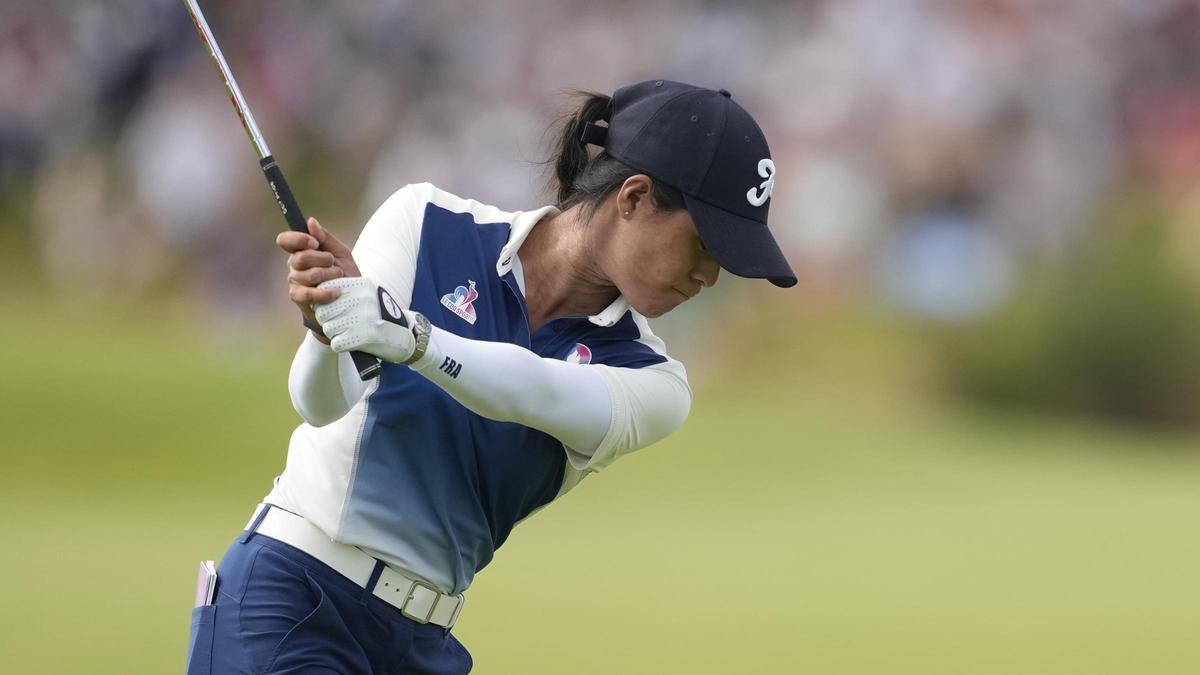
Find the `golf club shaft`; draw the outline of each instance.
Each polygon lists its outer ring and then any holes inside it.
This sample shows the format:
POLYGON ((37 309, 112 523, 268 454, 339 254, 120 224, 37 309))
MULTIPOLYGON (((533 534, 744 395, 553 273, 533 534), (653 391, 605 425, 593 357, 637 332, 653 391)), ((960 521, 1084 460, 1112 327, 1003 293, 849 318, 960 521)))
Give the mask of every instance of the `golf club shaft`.
MULTIPOLYGON (((196 0, 183 0, 200 37, 208 49, 229 94, 230 100, 246 132, 260 159, 260 165, 289 228, 294 231, 308 233, 306 220, 280 168, 271 153, 267 144, 199 7, 196 0)), ((361 378, 365 381, 378 376, 383 368, 380 360, 372 355, 355 351, 350 354, 361 378)))

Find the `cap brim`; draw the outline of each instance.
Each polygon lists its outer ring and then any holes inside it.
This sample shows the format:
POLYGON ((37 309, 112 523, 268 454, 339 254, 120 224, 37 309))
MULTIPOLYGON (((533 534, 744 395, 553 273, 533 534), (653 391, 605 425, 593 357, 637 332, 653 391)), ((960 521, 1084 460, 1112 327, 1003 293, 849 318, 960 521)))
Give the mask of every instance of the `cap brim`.
POLYGON ((722 268, 738 276, 767 279, 773 284, 784 288, 793 286, 798 282, 795 275, 770 231, 764 223, 737 215, 711 205, 685 194, 685 203, 703 243, 722 268))

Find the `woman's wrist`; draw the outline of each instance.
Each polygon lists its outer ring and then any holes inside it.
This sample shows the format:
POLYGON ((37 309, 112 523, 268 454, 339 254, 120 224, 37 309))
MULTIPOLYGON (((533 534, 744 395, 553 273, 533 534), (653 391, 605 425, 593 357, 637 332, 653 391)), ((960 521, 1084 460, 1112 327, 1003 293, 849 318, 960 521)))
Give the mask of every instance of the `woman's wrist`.
POLYGON ((425 356, 428 350, 432 331, 432 325, 424 315, 413 310, 409 310, 406 317, 410 323, 410 329, 414 337, 415 343, 412 355, 403 364, 413 366, 425 356))
MULTIPOLYGON (((425 323, 427 324, 425 345, 419 357, 414 350, 414 357, 406 363, 412 369, 419 372, 427 368, 430 364, 441 363, 442 357, 441 347, 438 342, 438 334, 442 332, 440 328, 433 326, 425 318, 425 323)), ((415 331, 413 335, 418 335, 415 331)))

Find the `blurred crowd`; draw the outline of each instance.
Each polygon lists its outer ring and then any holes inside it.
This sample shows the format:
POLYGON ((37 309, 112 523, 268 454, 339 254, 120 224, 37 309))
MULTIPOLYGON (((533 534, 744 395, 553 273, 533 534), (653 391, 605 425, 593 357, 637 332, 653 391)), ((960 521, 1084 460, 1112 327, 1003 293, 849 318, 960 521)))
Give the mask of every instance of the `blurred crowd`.
MULTIPOLYGON (((764 126, 779 171, 770 219, 802 279, 801 297, 825 302, 876 294, 914 315, 952 321, 985 313, 1004 300, 1025 270, 1058 262, 1088 236, 1114 196, 1131 190, 1152 194, 1171 212, 1180 249, 1200 256, 1200 7, 1198 0, 819 0, 717 2, 442 1, 243 2, 202 0, 202 6, 263 130, 307 212, 351 235, 385 197, 404 183, 424 181, 513 211, 543 205, 547 129, 565 109, 567 89, 605 91, 645 78, 670 78, 729 90, 764 126)), ((103 3, 15 1, 0 6, 0 224, 27 230, 49 284, 64 290, 131 296, 173 287, 208 299, 223 312, 254 313, 277 302, 283 264, 271 265, 273 232, 282 226, 248 145, 180 0, 111 0, 103 3)))

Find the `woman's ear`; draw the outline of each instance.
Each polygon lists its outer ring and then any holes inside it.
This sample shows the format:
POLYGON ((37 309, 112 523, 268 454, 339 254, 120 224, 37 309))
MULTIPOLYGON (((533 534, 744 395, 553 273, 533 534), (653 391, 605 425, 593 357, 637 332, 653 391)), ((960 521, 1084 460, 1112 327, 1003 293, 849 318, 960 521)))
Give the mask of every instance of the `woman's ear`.
POLYGON ((650 196, 653 185, 652 179, 644 174, 637 174, 625 180, 617 195, 617 205, 621 216, 631 216, 640 208, 647 208, 651 206, 650 196))

